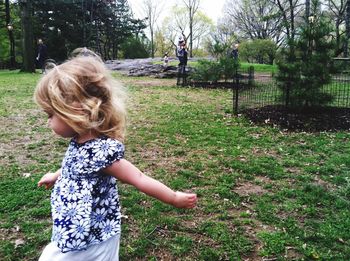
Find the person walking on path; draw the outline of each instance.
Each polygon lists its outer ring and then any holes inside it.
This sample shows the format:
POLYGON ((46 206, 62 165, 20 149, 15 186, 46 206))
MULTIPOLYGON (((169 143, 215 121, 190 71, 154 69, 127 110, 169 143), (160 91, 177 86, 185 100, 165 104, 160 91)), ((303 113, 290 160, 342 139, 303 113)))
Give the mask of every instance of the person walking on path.
POLYGON ((45 71, 44 64, 45 66, 45 60, 47 59, 48 55, 47 51, 47 47, 44 43, 42 39, 38 39, 38 48, 36 60, 39 68, 42 70, 42 73, 46 72, 45 71))

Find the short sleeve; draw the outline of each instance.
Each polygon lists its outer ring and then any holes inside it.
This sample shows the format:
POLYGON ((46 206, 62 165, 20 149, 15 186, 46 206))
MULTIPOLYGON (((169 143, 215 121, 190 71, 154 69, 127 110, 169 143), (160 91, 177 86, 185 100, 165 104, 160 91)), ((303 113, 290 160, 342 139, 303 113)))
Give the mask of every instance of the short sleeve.
POLYGON ((123 144, 117 140, 109 138, 103 138, 105 139, 100 139, 95 142, 92 147, 91 154, 92 165, 91 166, 93 170, 93 172, 97 172, 111 165, 116 161, 118 161, 123 158, 124 158, 124 154, 125 148, 123 144))

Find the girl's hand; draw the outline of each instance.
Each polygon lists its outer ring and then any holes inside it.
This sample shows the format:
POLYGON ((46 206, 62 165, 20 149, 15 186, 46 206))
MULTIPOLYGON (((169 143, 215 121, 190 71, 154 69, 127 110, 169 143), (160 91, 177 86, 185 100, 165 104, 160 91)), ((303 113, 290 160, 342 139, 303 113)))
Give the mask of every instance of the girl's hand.
POLYGON ((56 171, 55 173, 48 173, 43 176, 38 183, 38 187, 42 186, 44 185, 46 189, 50 189, 55 183, 59 175, 56 171))
POLYGON ((175 197, 172 205, 178 208, 193 208, 196 206, 197 200, 197 196, 196 194, 180 192, 178 191, 176 192, 175 193, 175 197))

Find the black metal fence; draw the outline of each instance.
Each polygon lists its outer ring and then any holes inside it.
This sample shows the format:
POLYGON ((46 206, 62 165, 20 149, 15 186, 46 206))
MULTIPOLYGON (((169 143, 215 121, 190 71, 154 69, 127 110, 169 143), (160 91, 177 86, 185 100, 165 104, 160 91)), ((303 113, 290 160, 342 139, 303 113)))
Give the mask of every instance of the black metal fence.
POLYGON ((7 69, 11 68, 10 67, 10 62, 8 61, 4 62, 0 61, 0 70, 7 69))
POLYGON ((236 101, 235 112, 238 112, 248 108, 252 108, 263 107, 269 105, 273 105, 282 104, 282 102, 277 98, 282 94, 281 91, 277 86, 277 85, 272 78, 268 79, 267 80, 267 76, 262 82, 258 77, 254 79, 254 85, 237 86, 236 84, 235 88, 238 89, 238 98, 237 95, 237 91, 235 91, 235 100, 238 100, 238 105, 236 101))
MULTIPOLYGON (((238 113, 243 110, 249 108, 254 108, 263 107, 269 105, 285 105, 287 100, 283 96, 282 90, 278 87, 277 83, 271 74, 255 73, 254 80, 249 82, 249 84, 246 82, 236 81, 233 88, 233 95, 234 111, 238 113)), ((332 82, 322 87, 322 91, 329 94, 333 97, 332 101, 324 105, 330 107, 335 107, 350 108, 350 71, 343 71, 332 75, 332 82)))

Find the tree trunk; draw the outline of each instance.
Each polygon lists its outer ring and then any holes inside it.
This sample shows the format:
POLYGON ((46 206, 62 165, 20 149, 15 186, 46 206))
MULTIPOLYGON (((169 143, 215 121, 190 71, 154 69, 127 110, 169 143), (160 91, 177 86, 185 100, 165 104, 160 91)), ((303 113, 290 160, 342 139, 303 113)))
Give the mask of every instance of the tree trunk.
POLYGON ((10 5, 9 0, 6 0, 5 3, 6 22, 6 24, 8 31, 9 38, 10 44, 10 69, 14 69, 16 67, 15 54, 15 46, 13 32, 13 28, 11 22, 10 9, 10 5), (10 25, 11 27, 11 28, 9 27, 10 25))
POLYGON ((189 49, 190 53, 190 56, 192 59, 193 55, 193 19, 191 16, 190 21, 190 38, 189 36, 190 40, 190 51, 189 49))
POLYGON ((309 22, 310 10, 310 0, 305 0, 305 18, 307 23, 309 22))
POLYGON ((154 37, 153 28, 150 27, 151 41, 151 57, 154 58, 155 54, 154 41, 154 37))
POLYGON ((86 9, 86 4, 84 0, 82 0, 82 14, 83 14, 82 18, 83 34, 83 47, 86 47, 87 43, 86 45, 86 11, 87 7, 86 9))
POLYGON ((348 43, 350 36, 350 0, 347 0, 346 3, 346 14, 345 19, 346 31, 346 35, 344 45, 344 53, 343 51, 344 57, 348 57, 348 43))
POLYGON ((21 13, 22 36, 23 54, 23 65, 21 70, 25 72, 35 72, 34 55, 34 45, 32 21, 32 1, 30 0, 22 0, 20 1, 21 13))
POLYGON ((190 32, 189 37, 189 55, 192 59, 193 55, 192 49, 193 47, 193 20, 194 12, 193 8, 195 7, 191 6, 191 2, 189 5, 189 28, 190 32))
POLYGON ((337 56, 342 53, 343 50, 342 50, 340 35, 340 24, 339 19, 336 19, 335 30, 336 37, 335 41, 336 43, 335 52, 335 56, 337 56))

